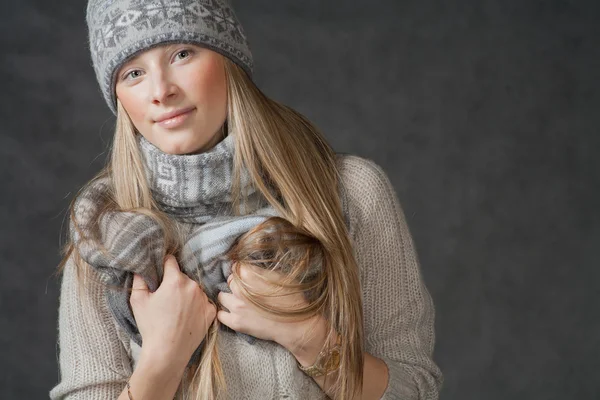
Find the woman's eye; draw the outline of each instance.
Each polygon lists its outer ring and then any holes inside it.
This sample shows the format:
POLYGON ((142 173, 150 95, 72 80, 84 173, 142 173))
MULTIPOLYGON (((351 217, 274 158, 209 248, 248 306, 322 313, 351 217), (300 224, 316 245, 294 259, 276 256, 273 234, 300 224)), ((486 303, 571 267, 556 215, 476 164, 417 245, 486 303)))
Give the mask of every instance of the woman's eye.
POLYGON ((183 58, 188 58, 191 52, 190 51, 190 50, 185 49, 187 50, 182 50, 178 52, 177 51, 176 58, 182 59, 183 58))
POLYGON ((141 75, 141 71, 139 70, 133 70, 129 72, 123 77, 126 79, 131 78, 133 79, 138 77, 141 75))

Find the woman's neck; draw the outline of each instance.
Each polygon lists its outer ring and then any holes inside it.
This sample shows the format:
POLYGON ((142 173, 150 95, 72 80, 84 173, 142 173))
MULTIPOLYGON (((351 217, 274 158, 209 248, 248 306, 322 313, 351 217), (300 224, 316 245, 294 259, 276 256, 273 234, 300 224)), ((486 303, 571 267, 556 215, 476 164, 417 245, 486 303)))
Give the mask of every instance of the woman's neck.
MULTIPOLYGON (((221 213, 232 202, 233 164, 235 146, 234 135, 230 134, 211 148, 203 153, 184 155, 176 155, 165 153, 142 136, 138 134, 138 143, 150 189, 155 200, 164 211, 176 217, 190 217, 199 215, 214 216, 221 213)), ((250 184, 243 188, 248 195, 254 192, 250 184)), ((242 171, 242 182, 249 182, 248 176, 242 171)))

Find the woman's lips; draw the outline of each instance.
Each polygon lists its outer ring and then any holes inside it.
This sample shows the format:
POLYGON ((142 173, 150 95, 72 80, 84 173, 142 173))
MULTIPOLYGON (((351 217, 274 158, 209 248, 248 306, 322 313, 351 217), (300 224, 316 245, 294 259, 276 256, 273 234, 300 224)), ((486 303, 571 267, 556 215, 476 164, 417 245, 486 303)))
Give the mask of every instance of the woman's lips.
POLYGON ((164 128, 171 129, 176 128, 182 125, 188 118, 195 109, 194 107, 190 110, 182 113, 170 118, 165 119, 161 121, 155 122, 160 126, 164 128))

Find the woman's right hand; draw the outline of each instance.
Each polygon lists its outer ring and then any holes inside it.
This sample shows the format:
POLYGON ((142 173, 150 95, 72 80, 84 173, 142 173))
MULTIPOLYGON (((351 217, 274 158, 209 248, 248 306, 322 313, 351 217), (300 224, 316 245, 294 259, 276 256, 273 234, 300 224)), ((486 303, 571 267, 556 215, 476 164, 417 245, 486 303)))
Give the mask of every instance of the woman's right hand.
POLYGON ((143 341, 141 358, 150 357, 154 363, 163 363, 165 367, 186 366, 192 355, 199 345, 216 317, 216 308, 208 299, 205 293, 197 283, 180 271, 179 266, 174 256, 170 255, 165 261, 163 281, 155 292, 150 292, 142 277, 134 273, 130 302, 135 319, 143 341))

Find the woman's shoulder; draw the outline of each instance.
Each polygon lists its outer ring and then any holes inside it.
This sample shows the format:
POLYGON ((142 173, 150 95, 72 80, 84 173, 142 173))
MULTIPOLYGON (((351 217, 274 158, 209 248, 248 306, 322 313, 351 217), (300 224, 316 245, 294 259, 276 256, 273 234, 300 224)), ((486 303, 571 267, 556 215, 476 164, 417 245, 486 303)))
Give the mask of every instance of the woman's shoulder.
POLYGON ((386 173, 382 167, 372 160, 352 154, 339 153, 336 160, 341 182, 350 200, 365 209, 373 206, 383 200, 390 199, 394 200, 395 193, 394 189, 386 173))
POLYGON ((356 240, 359 233, 363 236, 371 229, 381 229, 383 225, 389 223, 394 216, 403 217, 402 213, 398 213, 399 205, 395 191, 386 173, 382 167, 372 160, 351 154, 337 154, 336 162, 339 175, 343 205, 346 211, 349 224, 349 234, 356 240))

